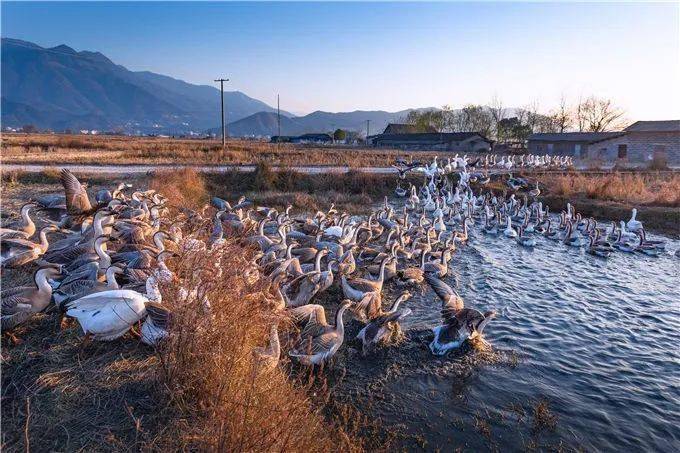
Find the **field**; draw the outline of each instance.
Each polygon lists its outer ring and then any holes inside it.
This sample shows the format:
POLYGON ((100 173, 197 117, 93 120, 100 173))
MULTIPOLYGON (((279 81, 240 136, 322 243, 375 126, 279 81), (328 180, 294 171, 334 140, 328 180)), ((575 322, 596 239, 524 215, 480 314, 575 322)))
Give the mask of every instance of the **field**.
POLYGON ((168 164, 203 165, 254 164, 263 161, 276 166, 293 166, 314 165, 359 167, 388 166, 398 157, 412 156, 416 159, 430 159, 439 153, 424 152, 410 153, 397 150, 349 147, 345 146, 323 147, 309 145, 275 144, 263 142, 232 139, 228 140, 226 149, 222 149, 221 143, 217 140, 183 139, 144 137, 61 135, 39 134, 3 134, 2 157, 4 163, 23 164, 44 164, 58 161, 62 163, 101 165, 106 164, 124 165, 137 164, 161 165, 168 164))

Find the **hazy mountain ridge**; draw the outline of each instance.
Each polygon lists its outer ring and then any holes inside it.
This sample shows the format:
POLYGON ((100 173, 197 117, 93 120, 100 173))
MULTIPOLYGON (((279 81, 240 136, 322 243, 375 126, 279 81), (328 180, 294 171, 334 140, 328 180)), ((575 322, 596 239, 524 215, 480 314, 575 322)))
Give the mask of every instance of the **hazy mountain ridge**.
MULTIPOLYGON (((219 89, 205 85, 195 85, 166 76, 145 71, 134 72, 116 64, 99 52, 76 51, 65 45, 45 49, 33 43, 2 37, 2 121, 4 126, 20 126, 32 124, 38 127, 59 130, 67 128, 112 129, 121 128, 128 132, 140 131, 179 132, 191 130, 200 131, 214 125, 219 116, 219 89)), ((240 119, 261 111, 273 111, 273 107, 236 91, 224 92, 228 118, 240 119)))
MULTIPOLYGON (((39 128, 60 131, 71 129, 121 130, 128 133, 151 133, 179 134, 191 131, 219 133, 219 91, 215 86, 193 84, 168 76, 146 71, 132 71, 115 63, 100 52, 86 51, 79 52, 64 44, 48 49, 33 43, 9 38, 2 38, 2 126, 19 127, 30 124, 39 128)), ((295 116, 285 111, 281 111, 281 133, 285 135, 298 135, 310 132, 328 132, 340 128, 366 133, 366 121, 370 119, 370 134, 381 132, 388 123, 402 121, 411 109, 397 112, 375 111, 332 112, 316 111, 304 116, 295 116)), ((225 92, 225 104, 229 133, 234 136, 251 136, 274 135, 278 133, 276 110, 265 103, 237 91, 225 92)))

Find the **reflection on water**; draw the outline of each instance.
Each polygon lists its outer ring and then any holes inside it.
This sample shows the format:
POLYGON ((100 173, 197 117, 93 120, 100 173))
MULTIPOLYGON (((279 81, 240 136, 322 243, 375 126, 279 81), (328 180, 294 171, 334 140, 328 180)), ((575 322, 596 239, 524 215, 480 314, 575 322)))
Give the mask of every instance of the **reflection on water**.
MULTIPOLYGON (((492 348, 480 351, 469 346, 442 359, 429 354, 430 329, 439 322, 439 303, 430 289, 404 303, 414 311, 402 326, 406 337, 402 344, 363 359, 352 341, 341 351, 337 365, 345 370, 335 389, 342 399, 350 400, 401 434, 397 442, 404 448, 447 449, 454 447, 507 450, 540 447, 561 447, 616 451, 680 451, 680 259, 669 254, 658 258, 617 253, 607 260, 586 255, 584 251, 540 238, 535 250, 526 249, 502 237, 493 238, 473 231, 468 245, 457 251, 447 281, 459 290, 467 305, 483 311, 494 308, 500 315, 487 326, 484 336, 492 348), (547 400, 551 412, 558 417, 554 430, 532 411, 540 400, 547 400)), ((352 338, 358 327, 350 322, 346 338, 352 338)), ((674 253, 680 243, 670 240, 668 249, 674 253)))

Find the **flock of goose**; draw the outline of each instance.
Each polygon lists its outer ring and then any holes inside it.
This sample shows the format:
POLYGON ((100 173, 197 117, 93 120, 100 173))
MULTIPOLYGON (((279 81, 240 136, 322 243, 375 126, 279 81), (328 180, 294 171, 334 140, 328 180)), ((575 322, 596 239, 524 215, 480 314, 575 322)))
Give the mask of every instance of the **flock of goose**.
MULTIPOLYGON (((89 339, 111 341, 132 330, 145 344, 156 345, 167 336, 172 312, 163 305, 159 286, 176 278, 164 262, 177 249, 207 254, 231 235, 257 251, 254 261, 242 263, 254 277, 270 281, 274 311, 285 313, 299 328, 299 335, 288 355, 306 365, 321 365, 333 356, 345 341, 344 317, 346 312, 363 325, 357 337, 366 355, 380 345, 388 345, 400 337, 399 321, 411 313, 406 302, 414 289, 428 284, 440 300, 441 320, 428 347, 434 355, 441 355, 480 335, 496 313, 466 307, 460 295, 442 279, 449 273, 449 264, 457 248, 466 245, 469 227, 478 226, 484 234, 505 237, 524 247, 535 247, 540 236, 574 247, 583 247, 594 256, 607 257, 614 251, 658 255, 666 247, 662 241, 648 241, 634 209, 630 220, 603 230, 593 218, 584 218, 570 206, 556 218, 537 200, 541 189, 522 178, 508 178, 509 188, 525 195, 500 196, 485 188, 490 178, 464 163, 458 166, 458 178, 447 177, 449 170, 435 161, 428 165, 397 162, 402 178, 411 170, 427 175, 421 187, 396 188, 397 203, 392 204, 387 200, 368 217, 351 216, 334 208, 308 216, 292 216, 290 207, 281 212, 240 199, 235 205, 217 197, 201 212, 185 213, 184 218, 169 218, 166 197, 152 190, 131 192, 130 184, 119 184, 114 191, 100 190, 93 206, 84 187, 68 169, 60 172, 65 194, 37 198, 21 207, 21 220, 0 230, 2 269, 38 266, 32 286, 2 289, 2 331, 11 337, 13 329, 53 303, 64 316, 76 319, 89 339), (325 308, 315 301, 334 284, 343 295, 336 308, 334 323, 329 322, 325 308), (184 233, 182 224, 197 219, 212 222, 212 234, 205 237, 184 233), (47 215, 39 232, 30 214, 32 209, 47 215), (387 294, 396 294, 392 303, 382 303, 387 294)), ((267 369, 278 365, 281 348, 276 324, 271 326, 269 344, 252 352, 267 369)), ((181 288, 185 296, 202 297, 205 310, 211 309, 207 298, 181 288)))
POLYGON ((558 216, 550 216, 549 207, 538 200, 541 190, 537 182, 530 184, 527 178, 498 175, 505 182, 509 196, 495 194, 493 190, 485 189, 492 177, 486 172, 479 172, 468 166, 459 165, 458 182, 454 187, 445 176, 451 174, 446 165, 440 165, 435 158, 431 164, 397 162, 401 180, 410 171, 426 174, 426 181, 419 189, 411 183, 410 190, 399 184, 395 190, 395 197, 406 199, 406 205, 412 212, 420 209, 421 221, 432 226, 437 233, 444 232, 449 228, 461 225, 466 232, 468 226, 479 224, 484 234, 492 236, 503 236, 516 241, 520 246, 535 247, 538 243, 537 238, 542 237, 574 247, 584 247, 587 253, 605 258, 615 252, 640 253, 651 256, 658 256, 666 252, 666 241, 648 239, 641 221, 637 220, 637 209, 633 209, 628 221, 611 222, 610 227, 602 228, 594 218, 585 217, 578 213, 570 203, 558 216))
POLYGON ((456 154, 452 157, 445 158, 445 163, 438 162, 437 155, 430 164, 419 162, 410 162, 400 159, 393 166, 399 173, 402 179, 409 170, 421 173, 428 177, 446 175, 459 171, 464 172, 479 169, 503 171, 510 171, 516 169, 565 169, 572 168, 574 164, 572 156, 533 155, 535 154, 502 156, 499 161, 497 154, 487 154, 472 161, 467 155, 460 156, 456 154))

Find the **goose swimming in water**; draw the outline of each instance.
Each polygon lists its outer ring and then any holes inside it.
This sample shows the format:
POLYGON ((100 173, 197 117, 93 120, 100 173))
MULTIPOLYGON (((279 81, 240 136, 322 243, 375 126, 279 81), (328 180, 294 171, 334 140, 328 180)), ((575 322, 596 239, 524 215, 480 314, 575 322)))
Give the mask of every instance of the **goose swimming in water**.
POLYGON ((637 211, 636 207, 632 209, 632 214, 630 219, 626 224, 627 229, 632 232, 636 232, 642 229, 643 227, 641 222, 636 219, 637 211))
POLYGON ((519 245, 526 247, 533 247, 537 244, 535 238, 527 236, 524 233, 524 227, 520 226, 518 232, 519 230, 516 240, 519 245))
POLYGON ((433 275, 426 275, 426 279, 442 302, 441 314, 444 324, 433 328, 434 338, 429 346, 431 351, 434 355, 445 355, 448 351, 460 347, 465 340, 473 339, 481 335, 489 321, 496 317, 496 312, 492 310, 483 314, 477 310, 464 307, 463 299, 448 285, 433 275))
POLYGON ((503 231, 503 233, 506 237, 510 238, 514 238, 517 236, 517 232, 513 229, 511 221, 511 218, 508 214, 507 218, 507 222, 506 227, 503 231))
POLYGON ((412 296, 409 292, 403 292, 395 301, 389 311, 374 318, 359 332, 356 338, 362 341, 362 352, 365 356, 372 348, 388 339, 398 327, 398 322, 403 318, 409 315, 412 311, 408 308, 399 308, 400 304, 412 296))

